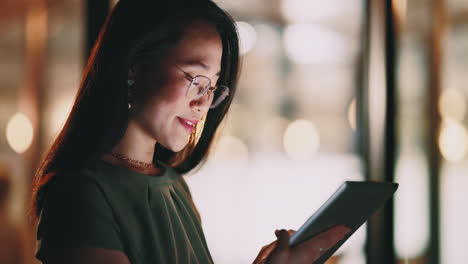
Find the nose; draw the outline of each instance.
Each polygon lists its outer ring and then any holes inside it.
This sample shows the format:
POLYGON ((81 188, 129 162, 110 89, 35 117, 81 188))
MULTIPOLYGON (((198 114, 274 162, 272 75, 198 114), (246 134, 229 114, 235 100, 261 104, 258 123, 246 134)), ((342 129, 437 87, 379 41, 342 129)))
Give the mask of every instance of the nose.
POLYGON ((193 111, 201 113, 207 113, 211 105, 211 100, 210 95, 209 97, 207 92, 206 94, 201 97, 197 99, 194 99, 190 101, 190 107, 191 107, 193 111))

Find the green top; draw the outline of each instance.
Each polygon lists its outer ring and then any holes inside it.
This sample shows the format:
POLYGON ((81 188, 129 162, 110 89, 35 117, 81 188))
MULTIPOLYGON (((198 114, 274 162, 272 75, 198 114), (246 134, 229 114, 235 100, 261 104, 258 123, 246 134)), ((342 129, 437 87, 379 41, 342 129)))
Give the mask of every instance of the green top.
POLYGON ((44 252, 70 246, 90 246, 124 251, 132 264, 165 263, 213 263, 203 232, 200 218, 192 200, 187 184, 181 175, 166 165, 159 163, 164 169, 163 176, 148 176, 100 160, 85 168, 66 175, 58 175, 48 188, 38 227, 36 258, 44 262, 44 252))

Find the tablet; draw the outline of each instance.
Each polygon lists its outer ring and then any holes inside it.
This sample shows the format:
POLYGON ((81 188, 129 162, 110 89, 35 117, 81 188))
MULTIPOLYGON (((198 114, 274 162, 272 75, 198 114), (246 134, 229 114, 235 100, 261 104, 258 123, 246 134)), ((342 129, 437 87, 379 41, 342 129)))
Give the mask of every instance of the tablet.
POLYGON ((359 182, 345 181, 338 189, 290 238, 290 246, 292 247, 336 225, 345 225, 352 230, 338 244, 331 248, 320 257, 315 263, 324 263, 329 257, 333 255, 340 246, 375 212, 389 200, 397 189, 398 183, 382 182, 359 182))

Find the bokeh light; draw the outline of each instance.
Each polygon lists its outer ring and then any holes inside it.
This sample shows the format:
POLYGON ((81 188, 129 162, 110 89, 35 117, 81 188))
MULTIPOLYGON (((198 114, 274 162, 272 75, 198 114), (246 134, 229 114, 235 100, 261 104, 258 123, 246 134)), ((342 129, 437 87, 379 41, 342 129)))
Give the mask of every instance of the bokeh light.
POLYGON ((392 5, 394 12, 396 16, 400 21, 400 24, 404 25, 405 19, 406 21, 407 7, 408 5, 407 0, 394 0, 393 2, 392 0, 392 5))
POLYGON ((306 120, 296 120, 289 124, 285 132, 283 140, 284 148, 286 153, 290 158, 295 159, 306 159, 312 157, 316 152, 317 154, 320 144, 320 139, 319 134, 315 126, 310 122, 306 120))
POLYGON ((48 106, 48 112, 47 110, 48 117, 46 121, 48 130, 46 135, 50 138, 55 138, 65 124, 66 120, 71 109, 73 104, 73 97, 67 96, 68 97, 63 97, 56 101, 52 103, 48 106))
POLYGON ((33 128, 32 124, 30 120, 27 116, 19 112, 14 115, 10 119, 7 124, 6 131, 7 142, 14 151, 20 154, 26 151, 30 146, 32 142, 33 136, 33 128))
POLYGON ((284 46, 286 50, 286 53, 293 62, 300 64, 340 64, 346 61, 350 54, 347 50, 346 45, 346 41, 338 33, 320 25, 312 24, 293 24, 286 27, 283 36, 284 46))
POLYGON ((236 24, 237 27, 239 32, 240 42, 240 51, 241 55, 245 54, 251 50, 255 45, 257 40, 257 33, 254 27, 248 23, 243 21, 237 21, 236 24))
POLYGON ((466 104, 465 97, 462 92, 456 89, 444 89, 439 100, 439 110, 441 115, 446 118, 449 118, 460 121, 463 120, 466 113, 466 104))
POLYGON ((468 137, 467 132, 465 127, 458 122, 452 119, 444 119, 442 123, 441 132, 439 139, 439 147, 442 155, 447 161, 451 162, 455 162, 459 161, 464 158, 467 150, 468 137))

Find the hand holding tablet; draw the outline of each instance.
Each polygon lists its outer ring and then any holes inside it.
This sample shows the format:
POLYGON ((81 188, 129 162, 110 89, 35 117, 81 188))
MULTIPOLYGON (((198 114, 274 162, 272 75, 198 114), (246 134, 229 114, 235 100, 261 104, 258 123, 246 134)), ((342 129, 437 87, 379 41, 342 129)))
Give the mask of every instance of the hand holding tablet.
POLYGON ((278 240, 264 247, 254 262, 254 264, 262 264, 266 263, 271 264, 284 264, 288 263, 300 264, 305 263, 309 264, 320 258, 322 254, 323 254, 337 243, 343 239, 350 230, 349 228, 342 226, 336 226, 304 242, 293 248, 289 247, 289 235, 294 233, 294 231, 278 230, 275 232, 278 240))
POLYGON ((263 248, 254 262, 254 264, 261 263, 276 264, 297 263, 312 263, 319 264, 323 263, 336 252, 341 245, 378 209, 384 205, 387 200, 391 197, 398 188, 398 184, 385 182, 352 182, 348 181, 343 183, 338 189, 303 225, 297 232, 282 230, 276 233, 278 240, 263 248))

